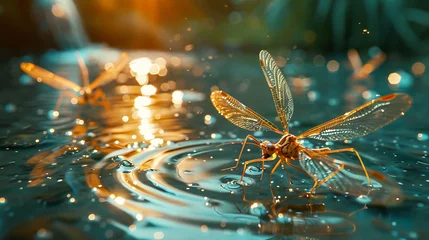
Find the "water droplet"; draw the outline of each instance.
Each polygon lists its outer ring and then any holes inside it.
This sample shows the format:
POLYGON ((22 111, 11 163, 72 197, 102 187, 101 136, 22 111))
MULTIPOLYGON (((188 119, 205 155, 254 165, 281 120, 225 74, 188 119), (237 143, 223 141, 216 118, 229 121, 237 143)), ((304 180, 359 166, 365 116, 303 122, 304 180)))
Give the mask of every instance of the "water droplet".
POLYGON ((276 220, 277 220, 278 223, 284 223, 282 224, 288 223, 292 223, 292 219, 290 217, 283 215, 285 214, 279 213, 276 220))
POLYGON ((259 217, 264 216, 268 214, 268 211, 265 206, 261 203, 255 202, 250 207, 250 211, 249 209, 250 214, 254 215, 259 217))
POLYGON ((34 83, 33 78, 26 74, 24 74, 19 77, 19 81, 21 85, 30 85, 34 83))
POLYGON ((137 145, 141 148, 147 148, 148 146, 149 145, 144 142, 141 142, 137 145))
POLYGON ((7 113, 11 113, 16 111, 16 107, 13 103, 9 103, 5 105, 5 110, 7 113))
POLYGON ((357 197, 356 200, 358 202, 362 204, 367 204, 371 202, 372 200, 369 196, 365 195, 361 195, 357 197))
POLYGON ((418 133, 417 135, 417 139, 420 141, 425 141, 429 139, 429 138, 428 134, 422 133, 418 133))
POLYGON ((54 120, 58 118, 59 117, 59 113, 58 111, 50 110, 48 113, 48 117, 50 120, 54 120))
POLYGON ((236 180, 233 180, 227 183, 227 187, 230 189, 237 189, 241 188, 242 185, 236 180))
POLYGON ((378 189, 383 187, 382 184, 376 181, 371 179, 371 184, 370 184, 366 181, 362 182, 362 184, 360 185, 364 186, 374 189, 378 189))
POLYGON ((211 200, 208 200, 205 204, 205 206, 209 207, 213 207, 221 205, 219 203, 219 202, 211 200))
POLYGON ((410 231, 409 233, 409 237, 413 239, 418 239, 419 238, 419 234, 413 231, 410 231))
POLYGON ((90 157, 94 160, 98 160, 97 161, 102 159, 105 155, 104 153, 94 149, 94 151, 93 149, 90 153, 90 157))
POLYGON ((251 175, 261 175, 262 173, 262 169, 260 167, 256 166, 249 166, 245 171, 246 174, 251 175))
POLYGON ((75 147, 69 147, 64 153, 64 155, 73 155, 79 152, 80 150, 79 148, 75 147))
POLYGON ((221 184, 222 187, 227 190, 230 191, 232 190, 233 192, 237 190, 241 190, 242 186, 248 186, 254 183, 254 180, 251 178, 247 177, 243 177, 242 181, 240 181, 241 176, 236 175, 234 176, 226 176, 220 179, 220 181, 224 184, 221 184))
POLYGON ((319 99, 320 97, 320 93, 316 91, 309 91, 307 95, 310 101, 315 101, 319 99))
POLYGON ((263 131, 256 131, 254 134, 255 137, 262 137, 263 135, 263 131))
POLYGON ((126 157, 124 157, 120 155, 116 155, 118 156, 114 156, 109 159, 112 160, 114 162, 119 162, 126 159, 124 158, 126 157))
POLYGON ((221 139, 222 137, 223 136, 219 133, 212 133, 211 136, 212 139, 221 139))
POLYGON ((87 135, 88 137, 92 137, 91 138, 96 136, 96 134, 92 132, 88 132, 87 135))
POLYGON ((339 104, 339 100, 334 98, 330 98, 328 101, 328 104, 331 106, 335 106, 339 104))
POLYGON ((122 160, 120 163, 121 166, 128 167, 134 167, 134 164, 127 160, 122 160))
POLYGON ((187 184, 189 187, 197 187, 201 186, 197 183, 191 183, 187 184))

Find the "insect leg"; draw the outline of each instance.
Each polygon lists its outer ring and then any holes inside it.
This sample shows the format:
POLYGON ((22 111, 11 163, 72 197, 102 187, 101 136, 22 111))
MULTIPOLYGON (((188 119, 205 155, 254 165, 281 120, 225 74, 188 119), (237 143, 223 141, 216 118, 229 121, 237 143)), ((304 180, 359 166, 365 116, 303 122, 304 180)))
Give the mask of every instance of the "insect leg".
POLYGON ((322 153, 327 151, 331 151, 331 149, 327 147, 325 148, 313 149, 311 150, 317 153, 322 153))
MULTIPOLYGON (((246 168, 248 164, 257 162, 272 161, 276 159, 274 158, 270 159, 259 159, 249 160, 245 162, 244 161, 244 165, 241 178, 240 180, 241 182, 243 178, 245 173, 246 168)), ((276 166, 278 165, 277 163, 276 166)))
MULTIPOLYGON (((311 194, 314 191, 318 188, 324 183, 330 179, 334 176, 340 171, 344 169, 344 164, 338 164, 340 165, 335 171, 331 173, 326 177, 322 180, 314 178, 313 178, 315 182, 312 188, 309 193, 311 194)), ((316 154, 326 155, 328 154, 332 151, 319 151, 320 152, 316 154)), ((311 154, 307 153, 310 158, 313 159, 316 157, 315 154, 311 154)), ((311 175, 307 173, 307 175, 311 176, 311 175)), ((307 171, 301 170, 305 172, 307 171)), ((297 166, 296 168, 298 168, 297 166)))
POLYGON ((244 176, 246 168, 248 164, 256 162, 261 162, 265 160, 261 159, 253 159, 255 160, 251 160, 244 162, 244 165, 242 173, 240 180, 240 182, 241 182, 244 176))
POLYGON ((316 187, 312 187, 314 188, 310 191, 312 192, 322 185, 323 184, 334 176, 340 171, 344 169, 344 164, 340 164, 340 167, 326 177, 322 180, 318 182, 318 186, 316 187))
POLYGON ((277 169, 280 165, 282 161, 282 158, 279 159, 279 160, 273 168, 270 173, 270 189, 273 199, 275 198, 274 192, 272 188, 272 176, 277 169))
POLYGON ((322 154, 326 154, 326 155, 334 153, 348 152, 352 152, 355 153, 355 154, 360 162, 360 163, 365 174, 367 179, 370 186, 372 185, 371 182, 369 175, 363 162, 363 161, 360 156, 358 152, 353 148, 343 148, 345 149, 328 150, 319 152, 322 154))
POLYGON ((68 91, 66 91, 62 92, 71 98, 76 98, 78 101, 78 103, 81 103, 81 97, 80 97, 73 92, 71 91, 66 90, 68 91))
POLYGON ((61 92, 58 98, 54 111, 57 111, 58 113, 58 109, 59 110, 64 96, 64 92, 61 92))
POLYGON ((286 158, 283 160, 282 158, 282 164, 288 178, 288 180, 289 184, 293 184, 293 183, 290 176, 288 171, 287 168, 287 164, 289 161, 290 160, 286 158))
POLYGON ((66 94, 68 96, 71 98, 75 98, 79 99, 80 98, 73 93, 73 92, 67 90, 65 91, 61 91, 60 95, 59 96, 56 104, 55 111, 58 111, 59 110, 66 94))
POLYGON ((273 155, 271 157, 267 159, 263 159, 262 163, 262 167, 261 169, 262 173, 260 179, 261 181, 262 179, 264 174, 265 168, 265 164, 264 166, 265 161, 271 161, 276 159, 276 157, 277 156, 273 155))
MULTIPOLYGON (((314 190, 318 188, 318 186, 317 188, 318 183, 317 179, 316 179, 306 171, 303 169, 299 167, 294 165, 288 161, 286 161, 286 164, 291 167, 307 175, 312 179, 313 179, 314 182, 311 190, 310 193, 314 191, 314 190)), ((302 195, 300 195, 302 196, 300 197, 308 195, 306 194, 308 193, 306 193, 302 195)))
POLYGON ((96 89, 91 97, 93 98, 94 102, 94 104, 98 104, 104 106, 106 108, 107 108, 111 105, 110 104, 104 92, 99 88, 97 89, 96 89))
POLYGON ((260 143, 254 136, 250 135, 247 135, 243 142, 243 144, 238 158, 237 161, 236 165, 232 167, 222 169, 221 171, 223 171, 236 168, 238 167, 242 154, 249 138, 256 142, 258 145, 258 147, 260 143))

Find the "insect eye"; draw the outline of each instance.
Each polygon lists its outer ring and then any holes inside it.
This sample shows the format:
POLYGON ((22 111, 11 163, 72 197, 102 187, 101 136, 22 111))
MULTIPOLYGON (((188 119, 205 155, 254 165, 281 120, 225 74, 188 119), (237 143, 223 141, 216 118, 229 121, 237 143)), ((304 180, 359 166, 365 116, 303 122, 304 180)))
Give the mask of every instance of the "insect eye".
POLYGON ((275 150, 275 146, 272 144, 268 144, 267 146, 267 150, 271 152, 273 152, 275 150))

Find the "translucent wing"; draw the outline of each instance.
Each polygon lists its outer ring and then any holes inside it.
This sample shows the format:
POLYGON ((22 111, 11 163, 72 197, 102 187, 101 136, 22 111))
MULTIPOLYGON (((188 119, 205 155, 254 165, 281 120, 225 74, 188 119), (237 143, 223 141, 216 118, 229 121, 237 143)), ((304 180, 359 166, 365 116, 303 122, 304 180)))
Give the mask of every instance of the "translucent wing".
POLYGON ((307 137, 327 141, 332 141, 350 139, 361 137, 366 135, 388 124, 404 114, 410 107, 412 103, 412 98, 406 94, 398 93, 400 94, 390 94, 371 101, 363 105, 332 120, 311 129, 298 136, 297 139, 307 137))
POLYGON ((292 96, 291 92, 287 84, 286 80, 271 55, 267 51, 263 50, 259 53, 260 64, 272 94, 276 109, 281 122, 283 128, 285 132, 288 131, 288 123, 292 116, 294 108, 292 96))
POLYGON ((397 199, 402 199, 402 192, 397 184, 383 174, 377 171, 367 169, 371 182, 372 188, 370 185, 361 166, 333 158, 329 156, 319 154, 309 149, 305 149, 300 152, 300 158, 299 162, 302 168, 319 182, 329 178, 322 186, 326 186, 332 191, 357 197, 363 202, 370 200, 373 204, 394 205, 400 204, 397 199), (332 174, 338 170, 339 170, 337 174, 332 174), (367 198, 368 194, 371 197, 367 198))
POLYGON ((118 74, 119 74, 128 63, 128 56, 126 53, 122 53, 119 60, 113 64, 113 66, 105 71, 94 80, 90 85, 90 89, 93 90, 96 88, 104 85, 107 84, 116 78, 118 74))
POLYGON ((23 62, 20 66, 22 70, 30 76, 37 79, 46 84, 57 89, 62 90, 72 90, 78 93, 81 89, 81 87, 75 83, 70 80, 64 78, 35 65, 31 63, 23 62))
POLYGON ((215 91, 211 93, 211 100, 214 106, 222 116, 237 126, 250 131, 271 130, 280 134, 282 133, 275 125, 263 117, 234 98, 228 94, 222 91, 215 91))

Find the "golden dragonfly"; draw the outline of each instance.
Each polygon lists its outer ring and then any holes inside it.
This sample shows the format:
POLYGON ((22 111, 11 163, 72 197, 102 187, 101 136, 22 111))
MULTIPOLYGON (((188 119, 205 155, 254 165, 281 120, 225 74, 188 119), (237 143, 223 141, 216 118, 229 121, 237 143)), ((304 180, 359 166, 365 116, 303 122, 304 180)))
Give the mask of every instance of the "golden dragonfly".
POLYGON ((56 104, 55 110, 57 111, 61 105, 62 101, 65 96, 69 96, 73 104, 83 104, 100 105, 106 107, 110 106, 105 94, 99 87, 107 84, 116 78, 117 76, 128 63, 128 57, 126 53, 122 53, 118 61, 114 63, 111 67, 107 69, 102 73, 91 83, 89 81, 89 77, 88 70, 81 56, 77 54, 78 60, 78 64, 81 74, 82 86, 80 86, 74 82, 51 72, 32 63, 26 62, 21 63, 20 67, 25 73, 43 83, 62 91, 56 104))
POLYGON ((367 79, 374 70, 384 62, 386 58, 386 54, 382 52, 377 53, 373 58, 363 65, 362 62, 361 58, 358 52, 354 49, 350 49, 347 54, 352 68, 353 68, 353 73, 352 78, 355 80, 363 80, 367 79))
MULTIPOLYGON (((272 161, 279 157, 278 161, 271 170, 270 178, 281 164, 287 173, 287 166, 303 172, 314 180, 314 184, 310 192, 311 193, 323 184, 327 184, 329 188, 352 193, 362 193, 362 187, 372 188, 370 176, 383 182, 384 175, 375 171, 367 170, 358 152, 353 148, 348 148, 332 150, 328 148, 309 149, 302 145, 298 140, 309 138, 326 141, 334 141, 345 140, 362 137, 383 127, 403 115, 411 107, 412 99, 408 94, 396 93, 380 97, 327 122, 308 130, 297 136, 289 132, 288 125, 294 110, 292 95, 285 78, 272 57, 267 51, 263 50, 259 55, 260 64, 273 97, 275 107, 283 129, 283 132, 268 120, 250 108, 246 106, 225 92, 219 90, 211 93, 211 101, 220 114, 237 126, 250 131, 262 131, 269 130, 282 135, 278 142, 260 141, 251 135, 247 135, 242 144, 241 150, 235 166, 223 170, 233 169, 238 167, 246 144, 255 144, 262 150, 262 158, 245 161, 241 179, 242 181, 247 165, 254 163, 261 162, 263 172, 265 161, 272 161), (355 154, 360 163, 359 165, 332 158, 329 154, 350 152, 355 154), (292 160, 298 160, 301 167, 291 164, 292 160), (249 138, 256 143, 248 142, 249 138), (361 175, 363 169, 365 177, 361 175), (346 168, 346 171, 341 171, 346 168)), ((292 183, 288 174, 289 182, 292 183)))

